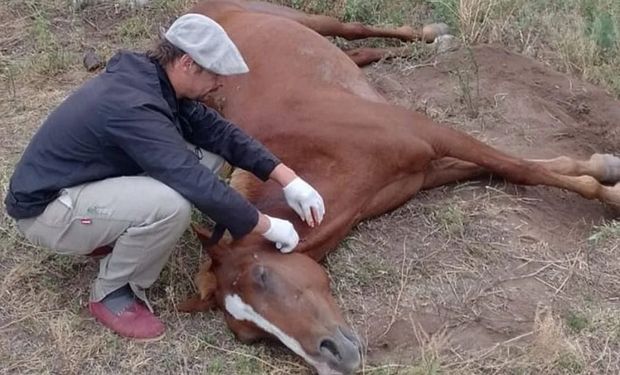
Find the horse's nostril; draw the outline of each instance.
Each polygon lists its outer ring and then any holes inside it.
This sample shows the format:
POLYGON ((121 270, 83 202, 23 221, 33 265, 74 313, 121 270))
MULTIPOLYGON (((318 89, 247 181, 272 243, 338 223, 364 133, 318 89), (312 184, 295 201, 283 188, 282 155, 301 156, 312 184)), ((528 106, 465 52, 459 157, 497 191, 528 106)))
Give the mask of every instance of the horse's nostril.
POLYGON ((340 327, 338 329, 341 334, 348 340, 352 343, 356 345, 358 348, 360 345, 360 343, 358 338, 352 331, 348 329, 344 329, 340 327))
POLYGON ((338 350, 336 345, 332 340, 328 339, 323 339, 325 340, 322 340, 319 347, 322 353, 323 352, 328 351, 333 357, 339 361, 341 361, 342 357, 339 351, 338 350))

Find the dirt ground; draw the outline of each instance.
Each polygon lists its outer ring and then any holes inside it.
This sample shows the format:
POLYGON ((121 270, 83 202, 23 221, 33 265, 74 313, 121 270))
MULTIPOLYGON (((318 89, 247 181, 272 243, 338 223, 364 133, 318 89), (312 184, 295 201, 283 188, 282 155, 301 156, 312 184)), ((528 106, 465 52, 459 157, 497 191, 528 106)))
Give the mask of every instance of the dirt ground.
MULTIPOLYGON (((382 374, 492 373, 499 374, 620 374, 620 259, 620 234, 614 209, 564 191, 540 187, 517 187, 501 180, 483 179, 425 191, 396 211, 359 225, 325 261, 340 305, 366 345, 363 373, 382 374)), ((306 374, 311 372, 300 360, 278 345, 243 346, 230 335, 219 312, 190 316, 177 313, 174 306, 192 290, 191 280, 199 250, 196 240, 188 233, 178 246, 172 260, 148 295, 171 330, 163 342, 141 346, 121 339, 101 329, 85 312, 89 283, 98 270, 96 260, 60 258, 22 242, 7 216, 0 220, 0 373, 103 374, 115 373, 306 374)), ((531 158, 546 158, 562 155, 585 158, 594 152, 618 153, 620 137, 620 103, 602 90, 497 46, 479 46, 417 61, 397 60, 384 61, 365 69, 374 86, 393 103, 424 112, 436 120, 465 131, 505 151, 531 158)), ((6 117, 0 125, 0 160, 2 189, 6 187, 12 167, 46 113, 89 75, 75 66, 54 81, 31 79, 18 83, 0 107, 6 117)), ((85 39, 92 43, 106 36, 95 33, 85 39)))
MULTIPOLYGON (((594 272, 610 272, 605 261, 594 256, 587 266, 592 274, 584 279, 565 270, 575 267, 580 254, 592 250, 586 242, 594 227, 617 216, 617 212, 596 202, 587 201, 571 193, 540 187, 518 187, 499 181, 484 180, 425 192, 391 215, 362 225, 349 240, 364 243, 356 251, 365 252, 379 251, 387 263, 400 264, 399 273, 408 276, 399 280, 397 292, 387 297, 380 287, 372 299, 363 293, 359 306, 351 306, 351 312, 365 311, 362 331, 367 330, 370 358, 408 359, 420 349, 420 330, 423 338, 441 333, 446 339, 442 346, 469 352, 487 349, 523 335, 526 341, 535 327, 536 313, 548 308, 559 314, 566 314, 575 302, 585 298, 602 299, 615 306, 619 291, 598 284, 594 272)), ((480 46, 473 49, 473 58, 479 70, 479 88, 471 85, 477 100, 479 116, 474 119, 468 118, 462 90, 453 71, 472 65, 472 55, 465 50, 443 56, 409 73, 397 64, 385 62, 366 69, 369 77, 378 89, 394 103, 425 112, 435 119, 467 132, 505 151, 528 158, 539 159, 566 155, 586 159, 594 152, 617 152, 620 136, 620 104, 598 88, 547 68, 539 63, 496 46, 480 46)))

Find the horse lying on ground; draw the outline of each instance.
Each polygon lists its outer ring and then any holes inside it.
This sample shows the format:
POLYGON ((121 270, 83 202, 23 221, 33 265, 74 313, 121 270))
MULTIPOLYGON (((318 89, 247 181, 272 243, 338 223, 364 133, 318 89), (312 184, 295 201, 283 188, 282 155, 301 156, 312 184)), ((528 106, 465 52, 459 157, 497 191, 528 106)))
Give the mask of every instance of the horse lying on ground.
MULTIPOLYGON (((313 366, 321 374, 341 374, 354 372, 361 364, 360 341, 347 325, 330 293, 328 276, 318 262, 343 239, 358 222, 399 207, 421 190, 490 173, 518 184, 551 186, 570 190, 588 199, 597 199, 620 208, 620 184, 604 186, 601 182, 615 183, 620 180, 620 159, 611 155, 594 154, 587 162, 564 157, 550 160, 529 161, 513 157, 482 143, 467 135, 435 123, 421 114, 390 104, 370 86, 359 67, 384 55, 386 50, 363 49, 344 53, 320 35, 339 35, 350 39, 374 36, 396 37, 406 41, 419 40, 430 41, 443 32, 442 27, 432 26, 417 32, 409 28, 382 30, 355 24, 344 24, 325 16, 313 16, 272 4, 237 0, 214 0, 197 4, 192 12, 205 14, 221 24, 236 44, 250 67, 250 74, 225 78, 223 88, 212 98, 224 115, 263 143, 321 192, 327 209, 323 224, 313 229, 308 227, 289 209, 279 188, 273 183, 262 183, 245 171, 235 171, 230 183, 263 212, 293 222, 302 240, 294 253, 282 256, 261 236, 250 236, 228 244, 217 244, 208 249, 211 259, 203 263, 196 280, 200 294, 182 305, 182 311, 199 311, 217 307, 224 311, 226 322, 240 340, 247 342, 275 337, 313 366)), ((204 244, 209 241, 209 234, 198 227, 198 234, 204 244)))

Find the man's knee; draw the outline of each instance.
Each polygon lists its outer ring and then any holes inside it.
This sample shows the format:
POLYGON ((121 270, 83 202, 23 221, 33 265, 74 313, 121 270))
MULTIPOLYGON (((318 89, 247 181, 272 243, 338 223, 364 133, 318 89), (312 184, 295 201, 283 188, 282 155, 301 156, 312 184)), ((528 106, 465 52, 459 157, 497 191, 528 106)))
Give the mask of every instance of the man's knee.
POLYGON ((171 188, 164 185, 165 187, 161 189, 155 200, 154 204, 158 206, 158 215, 162 218, 173 217, 181 223, 185 223, 185 226, 189 225, 192 207, 191 203, 180 194, 171 188))

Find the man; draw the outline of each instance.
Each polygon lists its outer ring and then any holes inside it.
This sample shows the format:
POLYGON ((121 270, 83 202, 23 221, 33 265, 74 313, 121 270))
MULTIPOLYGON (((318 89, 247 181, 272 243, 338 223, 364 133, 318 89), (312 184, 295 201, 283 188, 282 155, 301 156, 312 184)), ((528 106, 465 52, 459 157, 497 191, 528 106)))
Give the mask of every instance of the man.
POLYGON ((153 313, 144 292, 158 277, 176 243, 189 224, 192 204, 219 224, 227 228, 235 239, 252 232, 261 234, 283 252, 291 252, 300 240, 291 222, 263 215, 242 196, 221 182, 206 165, 216 168, 219 163, 211 157, 201 161, 195 151, 199 148, 218 154, 233 165, 250 171, 263 180, 271 179, 282 185, 286 201, 309 226, 321 223, 325 206, 320 195, 260 144, 198 101, 220 87, 221 76, 248 73, 248 68, 236 47, 219 25, 207 17, 189 13, 175 21, 154 50, 146 54, 122 52, 112 58, 103 73, 89 81, 64 101, 47 119, 30 142, 14 172, 5 202, 9 215, 16 219, 18 229, 32 242, 61 254, 87 255, 94 249, 109 245, 114 249, 101 260, 99 274, 92 287, 89 310, 102 324, 120 335, 145 341, 162 338, 166 327, 153 313))

